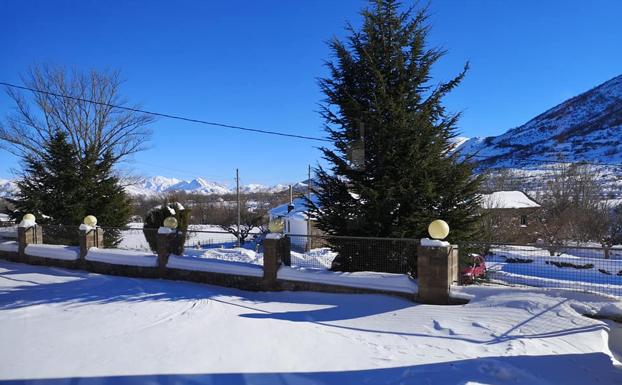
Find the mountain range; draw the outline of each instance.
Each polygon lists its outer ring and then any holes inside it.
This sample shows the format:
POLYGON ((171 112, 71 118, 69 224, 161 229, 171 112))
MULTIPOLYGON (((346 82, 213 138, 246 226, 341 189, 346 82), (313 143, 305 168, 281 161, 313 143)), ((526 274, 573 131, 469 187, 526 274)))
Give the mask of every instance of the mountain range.
MULTIPOLYGON (((156 176, 145 179, 139 183, 126 187, 126 191, 131 195, 136 196, 151 196, 164 193, 175 192, 184 192, 193 194, 210 195, 222 195, 235 193, 235 188, 229 187, 219 183, 211 181, 198 177, 191 180, 182 180, 174 178, 169 178, 161 176, 156 176)), ((273 193, 286 190, 289 186, 281 184, 270 186, 259 184, 249 184, 240 186, 241 193, 273 193)))
POLYGON ((622 163, 622 74, 575 97, 571 98, 539 115, 518 127, 511 129, 499 136, 479 137, 466 140, 462 138, 456 150, 475 159, 481 169, 490 168, 528 168, 550 162, 570 162, 583 161, 601 163, 622 163))
MULTIPOLYGON (((203 178, 198 177, 191 180, 184 180, 159 176, 155 176, 144 179, 140 182, 127 186, 126 191, 133 196, 153 196, 173 192, 182 192, 205 195, 222 195, 235 193, 235 189, 216 182, 209 181, 203 178)), ((248 184, 240 187, 241 193, 271 193, 280 192, 288 189, 288 185, 280 184, 269 186, 258 184, 248 184)), ((0 179, 0 197, 9 197, 13 195, 17 192, 17 187, 14 181, 5 179, 0 179)), ((306 185, 303 181, 293 185, 294 191, 301 191, 305 189, 306 185)))
MULTIPOLYGON (((511 168, 525 171, 537 169, 552 162, 566 162, 585 161, 599 163, 614 164, 608 168, 617 191, 622 195, 622 115, 622 74, 603 83, 548 110, 525 123, 498 136, 468 138, 462 137, 456 138, 455 150, 477 161, 479 172, 488 168, 511 168)), ((201 178, 186 180, 156 176, 145 179, 127 188, 128 194, 136 196, 152 196, 164 193, 179 191, 200 194, 228 194, 236 192, 233 188, 201 178)), ((257 184, 249 184, 241 187, 242 193, 278 192, 287 189, 287 185, 279 184, 272 186, 257 184)), ((11 195, 17 190, 13 181, 0 179, 0 197, 11 195)), ((295 191, 305 191, 307 180, 294 185, 295 191)))

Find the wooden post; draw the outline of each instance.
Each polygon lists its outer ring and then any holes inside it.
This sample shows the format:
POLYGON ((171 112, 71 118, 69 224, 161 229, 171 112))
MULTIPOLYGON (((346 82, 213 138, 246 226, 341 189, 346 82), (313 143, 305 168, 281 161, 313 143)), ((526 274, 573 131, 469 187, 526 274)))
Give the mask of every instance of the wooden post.
POLYGON ((79 240, 80 250, 79 259, 84 260, 87 254, 89 249, 93 247, 100 248, 104 248, 104 231, 100 228, 96 227, 88 230, 79 229, 79 240))
POLYGON ((26 257, 25 250, 28 244, 42 244, 42 229, 37 225, 27 227, 18 227, 18 258, 23 261, 26 257))
POLYGON ((454 245, 449 246, 418 246, 417 253, 417 272, 418 298, 420 302, 431 304, 449 304, 450 300, 450 286, 458 282, 458 248, 454 245))

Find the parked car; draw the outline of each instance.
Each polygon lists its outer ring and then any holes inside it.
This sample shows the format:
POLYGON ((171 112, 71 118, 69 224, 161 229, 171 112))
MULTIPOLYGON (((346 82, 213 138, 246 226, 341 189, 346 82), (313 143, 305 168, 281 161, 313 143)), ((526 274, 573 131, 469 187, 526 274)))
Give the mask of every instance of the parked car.
POLYGON ((466 267, 462 269, 461 274, 462 283, 472 283, 476 279, 485 278, 486 274, 485 258, 478 254, 470 254, 469 256, 470 262, 466 267))

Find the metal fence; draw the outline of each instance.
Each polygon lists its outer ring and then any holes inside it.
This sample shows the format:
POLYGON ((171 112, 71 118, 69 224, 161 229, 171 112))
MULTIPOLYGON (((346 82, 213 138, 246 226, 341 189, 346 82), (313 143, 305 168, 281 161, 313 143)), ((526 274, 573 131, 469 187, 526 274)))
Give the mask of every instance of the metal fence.
MULTIPOLYGON (((286 261, 292 268, 346 271, 366 271, 411 274, 416 270, 416 251, 419 241, 414 239, 332 236, 317 235, 288 235, 291 247, 291 261, 286 261)), ((235 234, 209 225, 191 225, 184 234, 183 245, 179 250, 182 255, 256 264, 263 264, 263 243, 264 235, 258 230, 252 231, 239 246, 235 234)), ((155 252, 157 248, 157 229, 145 229, 139 224, 125 227, 103 227, 106 247, 145 252, 155 252)), ((78 245, 78 226, 48 225, 40 225, 43 236, 43 243, 55 245, 78 245)), ((5 233, 9 236, 6 240, 16 240, 16 227, 5 233)))
POLYGON ((16 241, 17 239, 17 229, 16 225, 11 227, 0 227, 0 242, 12 241, 16 241))
POLYGON ((467 252, 461 257, 462 273, 467 269, 477 272, 483 271, 477 268, 478 260, 477 255, 484 256, 486 271, 480 278, 491 282, 515 285, 570 289, 604 294, 616 296, 622 296, 622 248, 614 248, 607 251, 601 247, 568 246, 525 245, 509 244, 467 244, 462 249, 467 252))
POLYGON ((291 267, 296 267, 320 269, 332 269, 342 271, 369 271, 405 274, 414 272, 416 263, 416 251, 419 241, 415 239, 335 236, 323 235, 287 235, 291 243, 291 267))

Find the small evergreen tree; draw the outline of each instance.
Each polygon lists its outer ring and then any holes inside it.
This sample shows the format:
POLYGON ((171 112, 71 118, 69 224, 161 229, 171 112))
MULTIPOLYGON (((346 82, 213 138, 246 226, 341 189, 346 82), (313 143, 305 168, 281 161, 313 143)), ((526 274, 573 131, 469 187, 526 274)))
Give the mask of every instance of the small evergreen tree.
POLYGON ((24 214, 31 213, 36 216, 38 223, 49 226, 44 233, 44 243, 77 244, 77 232, 61 225, 75 226, 79 225, 83 209, 79 191, 82 180, 76 170, 76 163, 77 157, 74 149, 68 142, 65 132, 57 131, 46 144, 40 153, 36 155, 32 154, 25 158, 21 178, 17 183, 18 191, 15 199, 11 200, 15 207, 12 216, 19 221, 24 214))
MULTIPOLYGON (((321 110, 325 123, 325 128, 334 146, 321 148, 330 168, 316 170, 318 182, 315 188, 319 204, 306 202, 320 229, 329 234, 386 237, 427 237, 427 226, 433 219, 442 218, 451 226, 449 241, 459 242, 469 238, 476 230, 476 214, 479 205, 477 193, 480 180, 472 176, 472 166, 451 153, 459 114, 448 114, 441 103, 442 98, 460 83, 467 68, 451 81, 434 86, 430 83, 432 66, 443 54, 442 50, 425 47, 428 31, 426 10, 422 10, 413 15, 410 11, 401 12, 396 0, 374 0, 370 9, 362 11, 364 20, 360 31, 348 26, 350 35, 346 43, 336 40, 329 44, 336 59, 327 63, 331 75, 319 81, 326 98, 321 110)), ((370 258, 366 250, 359 250, 349 245, 341 248, 339 243, 334 246, 339 251, 332 268, 345 271, 387 269, 386 261, 370 258)), ((404 263, 404 257, 387 255, 386 259, 404 263)), ((399 272, 400 265, 387 268, 399 272)))
POLYGON ((157 254, 157 236, 158 229, 162 226, 164 221, 167 217, 172 216, 176 218, 178 223, 177 232, 177 242, 169 247, 172 254, 182 255, 184 250, 184 246, 187 236, 190 214, 190 209, 185 209, 179 202, 170 202, 166 201, 162 204, 153 208, 148 212, 143 225, 143 233, 152 251, 157 254))
POLYGON ((131 206, 127 195, 113 171, 114 160, 111 153, 104 154, 103 159, 98 159, 94 152, 89 152, 80 158, 73 146, 69 144, 66 133, 57 130, 38 155, 32 154, 25 158, 23 174, 17 184, 19 191, 15 199, 11 200, 15 207, 12 216, 18 220, 26 213, 33 213, 40 224, 47 225, 44 232, 44 242, 62 244, 78 244, 78 234, 76 228, 86 215, 95 215, 100 225, 106 226, 104 241, 107 246, 116 246, 120 240, 120 232, 118 228, 126 225, 130 215, 131 206))

